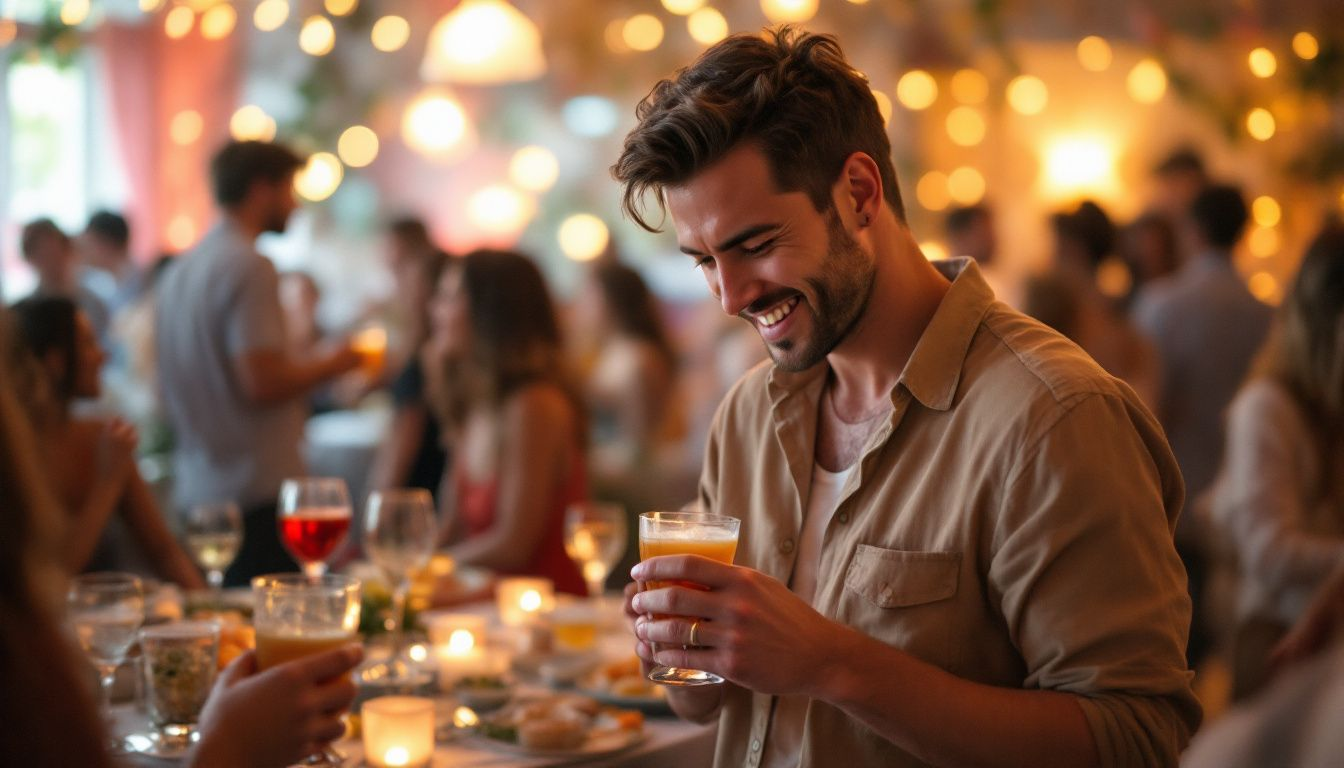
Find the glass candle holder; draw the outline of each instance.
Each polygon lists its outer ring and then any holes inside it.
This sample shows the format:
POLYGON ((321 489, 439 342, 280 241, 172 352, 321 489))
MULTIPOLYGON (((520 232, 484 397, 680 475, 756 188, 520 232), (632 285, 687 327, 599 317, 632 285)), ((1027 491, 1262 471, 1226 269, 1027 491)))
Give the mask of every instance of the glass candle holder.
POLYGON ((535 623, 554 609, 555 603, 554 584, 549 579, 516 577, 499 580, 496 590, 496 599, 501 622, 508 627, 517 627, 535 623))
POLYGON ((415 768, 429 765, 434 749, 434 704, 431 699, 405 696, 385 696, 366 701, 361 708, 361 728, 366 763, 377 768, 415 768))

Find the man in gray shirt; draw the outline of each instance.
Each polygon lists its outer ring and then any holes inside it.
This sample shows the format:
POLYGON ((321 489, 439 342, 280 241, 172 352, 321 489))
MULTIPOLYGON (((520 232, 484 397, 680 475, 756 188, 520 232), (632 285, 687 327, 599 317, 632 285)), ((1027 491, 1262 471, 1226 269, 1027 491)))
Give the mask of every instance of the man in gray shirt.
POLYGON ((278 144, 250 141, 229 143, 214 156, 210 167, 212 190, 223 216, 199 244, 169 269, 160 286, 156 324, 158 369, 166 417, 175 434, 175 502, 181 508, 212 501, 235 501, 244 508, 245 535, 242 549, 226 575, 226 584, 243 585, 258 573, 293 570, 296 566, 280 544, 276 527, 276 498, 283 478, 305 474, 301 450, 306 415, 305 396, 316 385, 358 367, 361 357, 346 344, 299 360, 287 348, 275 266, 255 250, 255 239, 263 232, 283 232, 296 205, 292 179, 304 162, 290 150, 278 144))
MULTIPOLYGON (((1231 252, 1241 236, 1248 218, 1246 205, 1238 188, 1215 184, 1198 193, 1188 209, 1187 223, 1192 256, 1176 274, 1152 282, 1142 289, 1132 310, 1134 323, 1149 336, 1158 351, 1162 369, 1158 413, 1185 479, 1188 509, 1213 482, 1223 453, 1223 415, 1247 374, 1252 360, 1267 336, 1273 312, 1251 295, 1231 263, 1231 252)), ((1202 564, 1201 541, 1194 514, 1181 515, 1176 534, 1177 547, 1186 565, 1196 609, 1189 649, 1191 663, 1197 662, 1205 647, 1206 638, 1199 628, 1200 592, 1205 574, 1202 564)))

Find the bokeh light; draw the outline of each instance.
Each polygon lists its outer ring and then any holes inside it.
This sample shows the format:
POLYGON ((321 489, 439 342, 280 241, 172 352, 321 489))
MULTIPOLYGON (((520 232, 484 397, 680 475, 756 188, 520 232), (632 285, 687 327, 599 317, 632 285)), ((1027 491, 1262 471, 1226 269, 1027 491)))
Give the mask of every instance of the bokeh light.
POLYGON ((1113 59, 1113 53, 1110 45, 1104 38, 1097 36, 1089 36, 1082 39, 1077 46, 1077 57, 1082 67, 1088 71, 1101 72, 1109 68, 1113 59))
POLYGON ((556 183, 559 173, 559 163, 553 152, 542 146, 533 145, 521 148, 515 152, 510 162, 509 171, 510 181, 521 189, 539 193, 547 191, 556 183))
POLYGON ((306 19, 301 29, 299 37, 299 46, 302 51, 312 56, 318 57, 326 55, 335 47, 335 30, 330 20, 319 14, 306 19))
POLYGON ((171 39, 180 39, 189 34, 195 22, 195 14, 191 8, 186 6, 175 6, 164 16, 164 26, 165 34, 171 39))
POLYGON ((960 103, 975 105, 983 103, 988 97, 989 89, 988 79, 984 75, 975 69, 960 69, 952 76, 950 86, 953 98, 960 103))
POLYGON ((605 223, 598 217, 587 213, 579 213, 566 218, 559 227, 557 237, 560 248, 567 257, 576 261, 590 261, 601 255, 609 242, 609 231, 605 223))
POLYGON ((922 207, 930 211, 941 211, 947 208, 951 201, 948 189, 948 176, 940 171, 930 171, 922 176, 916 186, 916 197, 922 207))
POLYGON ((471 127, 464 109, 456 99, 444 92, 433 90, 419 95, 408 107, 404 115, 402 125, 402 136, 408 146, 420 153, 441 159, 446 159, 468 148, 472 139, 471 127))
POLYGON ((1259 196, 1254 199, 1251 208, 1253 220, 1262 227, 1273 227, 1279 224, 1281 217, 1281 207, 1276 199, 1270 196, 1259 196))
POLYGON ((1281 239, 1278 231, 1271 226, 1256 226, 1251 229, 1247 239, 1248 251, 1257 258, 1265 259, 1275 256, 1280 251, 1281 239))
POLYGON ((946 128, 949 136, 954 143, 961 146, 975 146, 983 140, 986 130, 985 120, 977 109, 967 106, 959 106, 949 112, 946 119, 946 128))
POLYGON ((1247 114, 1245 122, 1247 131, 1252 137, 1260 141, 1266 141, 1274 136, 1276 129, 1276 123, 1274 117, 1266 108, 1254 108, 1247 114))
POLYGON ((219 40, 225 38, 234 30, 237 20, 237 13, 229 3, 221 3, 210 8, 203 13, 200 20, 201 35, 206 39, 213 40, 219 40))
POLYGON ((1259 47, 1252 50, 1248 55, 1248 65, 1252 74, 1259 78, 1268 78, 1273 76, 1277 70, 1277 60, 1274 54, 1266 48, 1259 47))
POLYGON ((964 206, 977 204, 983 197, 987 185, 982 174, 974 168, 968 166, 964 166, 953 170, 947 177, 947 183, 948 193, 952 201, 964 206))
POLYGON ((1137 63, 1131 70, 1127 76, 1126 85, 1129 96, 1139 103, 1151 104, 1160 101, 1166 92, 1167 84, 1167 76, 1160 64, 1154 59, 1144 59, 1137 63))
POLYGON ((886 94, 879 90, 873 89, 872 92, 880 114, 885 125, 889 124, 893 111, 893 102, 886 94))
POLYGON ((535 213, 536 207, 532 198, 505 184, 494 184, 479 190, 471 195, 467 204, 467 215, 472 224, 484 232, 494 235, 504 236, 517 234, 525 227, 535 213))
POLYGON ((897 100, 907 108, 913 110, 922 110, 930 106, 936 100, 938 91, 936 81, 928 72, 918 69, 907 71, 898 81, 896 91, 897 100))
POLYGON ((1250 292, 1260 301, 1271 304, 1277 303, 1280 297, 1280 288, 1279 281, 1270 273, 1266 271, 1260 271, 1251 275, 1247 283, 1250 292))
POLYGON ((62 23, 68 26, 76 26, 83 23, 88 18, 90 11, 90 0, 65 0, 60 9, 59 16, 62 23))
POLYGON ((1008 85, 1006 91, 1008 102, 1012 109, 1020 114, 1029 116, 1039 114, 1046 108, 1048 101, 1048 90, 1044 82, 1035 76, 1027 75, 1021 75, 1011 80, 1008 85))
POLYGON ((380 144, 376 133, 367 126, 355 125, 346 129, 338 139, 337 151, 340 158, 347 166, 357 168, 368 166, 376 159, 380 148, 380 144))
POLYGON ((0 18, 0 48, 7 46, 15 40, 17 36, 17 26, 16 22, 10 19, 0 18))
POLYGON ((1307 31, 1302 31, 1295 34, 1292 40, 1292 47, 1296 55, 1303 60, 1312 60, 1316 58, 1319 53, 1319 43, 1316 37, 1307 31))
POLYGON ((799 23, 808 21, 816 15, 818 8, 819 0, 761 0, 760 6, 763 12, 770 21, 775 24, 788 23, 799 23))
POLYGON ((257 105, 246 105, 236 110, 230 120, 230 132, 233 138, 239 141, 255 140, 262 141, 269 141, 275 138, 276 132, 276 121, 257 105))
POLYGON ((671 13, 678 15, 688 15, 696 11, 702 7, 706 0, 661 0, 663 7, 671 13))
POLYGON ((1106 188, 1115 179, 1115 157, 1104 140, 1089 136, 1069 136, 1047 144, 1044 154, 1044 183, 1053 197, 1064 198, 1087 193, 1098 193, 1106 188))
POLYGON ((183 146, 191 145, 201 138, 203 131, 203 119, 199 111, 188 109, 176 113, 170 123, 169 132, 171 140, 176 144, 183 146))
POLYGON ((302 197, 313 202, 319 202, 331 196, 339 186, 343 178, 344 171, 340 160, 333 154, 326 152, 319 152, 309 156, 306 166, 296 174, 294 181, 295 191, 302 197))
POLYGON ((259 30, 265 32, 273 31, 281 27, 287 21, 290 11, 288 0, 263 0, 257 6, 253 15, 254 26, 259 30))
POLYGON ((186 251, 194 245, 198 236, 198 228, 194 220, 188 214, 178 214, 171 219, 165 231, 165 238, 170 248, 179 252, 186 251))
POLYGON ((727 36, 729 28, 726 18, 717 10, 713 8, 700 8, 689 15, 687 19, 688 31, 692 38, 703 45, 713 45, 727 36))
POLYGON ((917 244, 927 261, 940 261, 949 258, 949 254, 945 245, 938 241, 925 241, 917 244))
POLYGON ((384 52, 394 52, 405 46, 410 37, 410 24, 403 16, 389 15, 376 20, 371 30, 371 42, 377 50, 384 52))
POLYGON ((664 36, 664 29, 660 19, 650 14, 637 14, 629 19, 624 23, 622 35, 625 43, 632 50, 644 52, 655 50, 661 43, 664 36))
POLYGON ((351 15, 358 5, 358 0, 325 0, 324 5, 326 12, 333 16, 340 17, 351 15))

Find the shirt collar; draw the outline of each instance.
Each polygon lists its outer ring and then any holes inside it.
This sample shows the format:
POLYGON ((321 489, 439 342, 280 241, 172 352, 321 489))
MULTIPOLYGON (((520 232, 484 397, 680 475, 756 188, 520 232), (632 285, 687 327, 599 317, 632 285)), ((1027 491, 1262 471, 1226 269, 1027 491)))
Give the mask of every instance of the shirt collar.
MULTIPOLYGON (((933 266, 952 282, 906 364, 899 381, 925 407, 945 411, 951 407, 970 345, 984 316, 995 299, 977 264, 969 256, 933 262, 933 266)), ((767 387, 773 407, 795 394, 818 395, 829 367, 824 361, 804 371, 790 372, 773 365, 769 375, 767 387)))

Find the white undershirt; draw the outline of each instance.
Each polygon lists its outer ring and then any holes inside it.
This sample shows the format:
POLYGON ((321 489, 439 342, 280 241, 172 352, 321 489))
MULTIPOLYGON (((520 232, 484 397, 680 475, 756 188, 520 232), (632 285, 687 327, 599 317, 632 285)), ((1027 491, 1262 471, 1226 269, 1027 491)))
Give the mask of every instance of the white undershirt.
MULTIPOLYGON (((790 586, 792 592, 811 605, 814 601, 822 542, 827 527, 841 499, 841 493, 853 469, 852 465, 838 472, 830 472, 814 464, 811 487, 790 586)), ((765 768, 792 768, 798 765, 802 734, 808 699, 800 696, 781 696, 776 699, 771 724, 764 748, 762 764, 765 768)))

